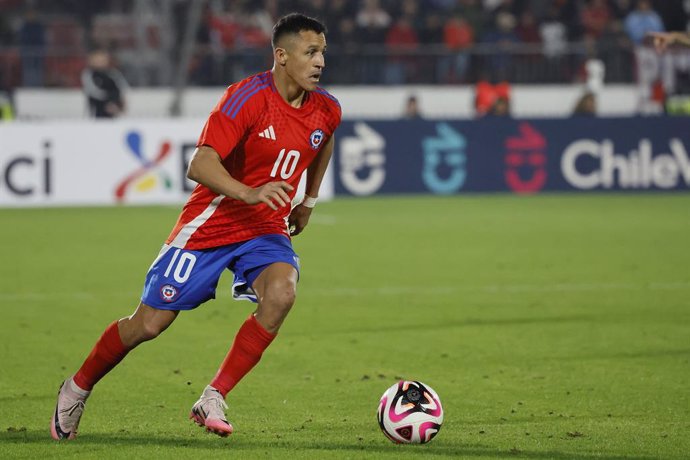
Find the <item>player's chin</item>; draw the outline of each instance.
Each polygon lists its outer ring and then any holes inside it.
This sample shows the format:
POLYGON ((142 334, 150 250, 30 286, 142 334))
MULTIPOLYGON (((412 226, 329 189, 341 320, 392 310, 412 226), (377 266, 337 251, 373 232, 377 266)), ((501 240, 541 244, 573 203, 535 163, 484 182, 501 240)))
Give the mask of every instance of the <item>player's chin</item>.
POLYGON ((306 91, 314 91, 318 86, 320 79, 318 78, 313 77, 309 77, 304 80, 303 87, 306 91))

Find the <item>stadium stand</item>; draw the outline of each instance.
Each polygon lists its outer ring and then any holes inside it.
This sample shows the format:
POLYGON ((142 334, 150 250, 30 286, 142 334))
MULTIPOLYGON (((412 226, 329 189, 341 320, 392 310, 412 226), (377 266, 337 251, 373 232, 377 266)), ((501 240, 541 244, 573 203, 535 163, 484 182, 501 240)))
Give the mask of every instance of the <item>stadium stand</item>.
POLYGON ((638 84, 640 107, 686 90, 688 51, 657 57, 639 41, 647 24, 640 16, 656 18, 659 25, 652 30, 687 30, 690 17, 690 4, 682 0, 343 0, 278 0, 248 1, 211 0, 196 2, 141 0, 111 0, 96 2, 81 0, 0 0, 0 89, 9 92, 21 87, 77 88, 88 50, 98 47, 108 49, 132 88, 207 87, 221 86, 270 66, 271 56, 267 51, 273 21, 289 11, 301 11, 318 17, 329 26, 329 71, 324 74, 323 85, 476 85, 479 81, 494 84, 507 81, 514 85, 586 84, 592 61, 602 65, 605 84, 638 84), (198 24, 188 24, 192 8, 200 8, 198 24))

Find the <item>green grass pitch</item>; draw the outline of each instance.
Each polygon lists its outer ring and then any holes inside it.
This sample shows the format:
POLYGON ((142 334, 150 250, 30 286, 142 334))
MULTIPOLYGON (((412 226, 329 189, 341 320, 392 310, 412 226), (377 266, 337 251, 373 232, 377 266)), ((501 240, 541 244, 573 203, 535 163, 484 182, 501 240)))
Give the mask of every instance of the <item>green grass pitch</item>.
POLYGON ((305 233, 294 240, 303 265, 297 303, 278 337, 255 370, 229 395, 229 417, 237 431, 226 440, 207 434, 187 419, 190 407, 215 372, 239 326, 254 307, 229 299, 230 273, 222 278, 217 299, 181 316, 159 339, 141 346, 99 384, 88 402, 77 441, 56 443, 48 435, 58 384, 77 368, 108 323, 133 311, 146 271, 177 217, 179 207, 134 207, 0 210, 0 306, 0 458, 211 458, 398 459, 403 458, 678 459, 690 456, 690 196, 686 194, 604 195, 487 196, 345 199, 319 204, 305 233), (380 395, 399 378, 418 379, 432 386, 441 396, 447 418, 437 438, 425 446, 392 445, 380 432, 374 416, 380 395))

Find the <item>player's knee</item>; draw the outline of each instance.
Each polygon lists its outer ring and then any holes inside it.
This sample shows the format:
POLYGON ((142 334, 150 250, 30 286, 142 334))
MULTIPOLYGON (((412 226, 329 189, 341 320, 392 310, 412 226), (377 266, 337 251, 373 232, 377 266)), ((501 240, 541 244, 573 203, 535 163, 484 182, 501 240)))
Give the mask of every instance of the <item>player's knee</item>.
POLYGON ((294 304, 296 299, 296 293, 294 284, 289 282, 279 282, 269 286, 264 296, 263 303, 272 310, 282 316, 286 315, 294 304))
POLYGON ((149 321, 142 324, 139 331, 139 338, 142 342, 147 341, 154 339, 160 335, 164 331, 166 327, 153 321, 149 321))

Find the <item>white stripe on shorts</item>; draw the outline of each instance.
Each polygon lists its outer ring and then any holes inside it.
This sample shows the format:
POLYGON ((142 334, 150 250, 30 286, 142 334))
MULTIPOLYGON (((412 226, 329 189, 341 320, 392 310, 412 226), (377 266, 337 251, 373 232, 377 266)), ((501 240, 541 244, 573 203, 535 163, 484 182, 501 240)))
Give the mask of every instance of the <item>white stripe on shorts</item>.
POLYGON ((164 244, 161 249, 158 255, 150 266, 148 271, 150 271, 155 265, 168 251, 172 246, 167 244, 164 244))

